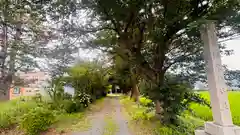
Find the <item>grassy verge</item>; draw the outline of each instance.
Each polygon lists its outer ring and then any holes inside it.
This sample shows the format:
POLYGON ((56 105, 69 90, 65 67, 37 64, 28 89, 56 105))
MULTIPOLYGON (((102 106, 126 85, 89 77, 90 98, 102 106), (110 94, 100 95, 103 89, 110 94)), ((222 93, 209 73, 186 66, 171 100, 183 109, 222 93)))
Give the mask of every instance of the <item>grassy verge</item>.
POLYGON ((188 115, 182 116, 180 118, 182 123, 179 125, 182 125, 178 127, 172 126, 167 126, 161 125, 160 121, 154 116, 154 110, 152 111, 148 111, 149 107, 144 106, 146 100, 143 96, 140 100, 140 104, 138 105, 132 101, 127 97, 122 97, 121 102, 123 105, 126 113, 125 114, 129 121, 129 127, 133 132, 136 135, 188 135, 193 134, 194 130, 198 127, 203 125, 203 121, 201 120, 188 115))
POLYGON ((154 120, 154 123, 152 118, 151 122, 150 119, 151 118, 153 117, 149 114, 144 114, 144 110, 145 112, 147 108, 140 106, 136 104, 131 100, 127 97, 122 97, 121 101, 120 101, 124 108, 124 114, 128 120, 128 125, 130 130, 136 135, 155 135, 156 123, 158 122, 154 120))
POLYGON ((67 114, 60 114, 57 118, 57 122, 52 125, 51 127, 53 130, 54 128, 57 133, 65 133, 75 131, 82 131, 86 130, 90 127, 90 123, 88 119, 87 120, 85 112, 79 112, 81 113, 67 114))
POLYGON ((92 127, 90 126, 92 125, 90 120, 88 116, 89 114, 90 116, 92 112, 93 113, 100 111, 104 106, 104 99, 100 99, 95 102, 95 103, 90 105, 84 112, 75 113, 71 114, 65 114, 67 113, 62 114, 57 117, 57 122, 50 127, 53 129, 55 129, 55 132, 60 133, 65 133, 74 132, 79 131, 77 132, 84 131, 85 131, 92 127))
MULTIPOLYGON (((147 99, 143 98, 144 97, 140 98, 140 105, 138 105, 132 101, 127 97, 123 97, 121 101, 124 107, 127 116, 129 120, 129 126, 136 134, 137 135, 144 135, 142 134, 153 135, 186 135, 193 134, 194 130, 198 128, 198 127, 202 127, 204 123, 204 121, 211 121, 212 119, 212 113, 210 109, 208 107, 196 104, 192 104, 190 108, 194 111, 194 115, 193 115, 189 113, 185 113, 181 116, 180 117, 182 123, 181 123, 179 127, 170 126, 166 127, 166 126, 160 124, 159 119, 158 121, 155 117, 154 119, 154 113, 150 111, 150 112, 146 113, 148 109, 148 107, 144 106, 145 103, 147 99)), ((240 92, 229 92, 229 100, 234 124, 239 125, 240 125, 240 109, 238 106, 238 100, 240 97, 240 92)), ((210 97, 208 92, 200 92, 201 95, 205 98, 209 100, 210 100, 210 97)))
POLYGON ((15 127, 18 122, 19 124, 20 118, 22 116, 29 111, 29 110, 37 107, 37 102, 33 101, 29 99, 30 100, 24 99, 26 100, 19 99, 15 99, 10 101, 5 102, 1 102, 0 105, 1 106, 0 113, 0 130, 3 130, 15 127))
POLYGON ((104 131, 103 135, 113 135, 117 133, 118 129, 117 125, 114 120, 112 116, 106 116, 104 120, 105 122, 104 131))
MULTIPOLYGON (((17 99, 5 102, 0 103, 1 107, 0 114, 0 135, 7 134, 15 135, 19 135, 23 134, 23 131, 18 128, 19 125, 22 121, 22 117, 26 114, 31 110, 38 107, 41 104, 42 108, 47 108, 47 104, 35 102, 37 101, 30 99, 17 99)), ((100 99, 98 100, 92 104, 85 110, 83 112, 73 113, 70 114, 59 110, 59 111, 52 110, 52 112, 56 118, 53 124, 49 127, 50 129, 43 133, 50 134, 65 133, 77 131, 84 131, 90 128, 91 124, 90 121, 87 116, 92 114, 90 113, 92 113, 100 111, 103 108, 104 104, 104 99, 100 99)))
MULTIPOLYGON (((228 95, 230 106, 232 114, 234 124, 239 125, 240 127, 240 110, 238 102, 240 98, 240 92, 229 92, 228 95)), ((194 116, 202 119, 206 121, 212 121, 212 113, 210 109, 208 107, 196 104, 192 104, 191 107, 194 111, 195 112, 194 116)), ((210 100, 209 92, 200 92, 201 95, 205 98, 209 100, 210 100)))

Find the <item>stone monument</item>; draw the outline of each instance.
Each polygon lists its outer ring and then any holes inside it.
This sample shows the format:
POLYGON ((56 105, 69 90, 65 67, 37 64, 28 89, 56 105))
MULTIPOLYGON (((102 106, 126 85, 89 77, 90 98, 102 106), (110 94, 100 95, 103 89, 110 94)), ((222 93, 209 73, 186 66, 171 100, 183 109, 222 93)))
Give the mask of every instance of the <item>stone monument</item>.
POLYGON ((207 74, 208 85, 210 94, 213 118, 213 122, 206 122, 205 125, 205 129, 203 130, 197 130, 195 131, 195 135, 240 135, 240 127, 233 125, 228 98, 227 90, 227 86, 224 79, 224 74, 223 67, 221 61, 220 50, 217 41, 217 37, 214 22, 210 21, 203 25, 200 31, 201 33, 201 37, 204 43, 204 55, 206 64, 207 74))

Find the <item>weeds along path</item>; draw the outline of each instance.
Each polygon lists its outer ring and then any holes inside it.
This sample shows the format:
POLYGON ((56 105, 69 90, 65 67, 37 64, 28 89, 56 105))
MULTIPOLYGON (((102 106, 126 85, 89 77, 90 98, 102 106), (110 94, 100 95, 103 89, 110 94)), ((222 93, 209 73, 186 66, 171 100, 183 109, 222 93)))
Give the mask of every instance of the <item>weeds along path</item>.
POLYGON ((75 133, 71 134, 73 135, 131 135, 129 131, 127 122, 122 113, 122 106, 120 105, 120 101, 118 96, 109 96, 104 99, 103 104, 104 105, 101 110, 100 110, 96 112, 90 112, 92 113, 88 116, 88 120, 89 118, 91 122, 91 126, 87 131, 75 133))

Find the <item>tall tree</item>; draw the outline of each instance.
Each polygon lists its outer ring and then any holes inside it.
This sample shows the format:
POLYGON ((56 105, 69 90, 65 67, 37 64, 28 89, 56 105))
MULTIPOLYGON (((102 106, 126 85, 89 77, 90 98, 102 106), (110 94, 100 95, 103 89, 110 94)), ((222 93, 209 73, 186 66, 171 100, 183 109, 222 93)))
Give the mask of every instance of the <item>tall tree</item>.
MULTIPOLYGON (((125 60, 136 66, 139 66, 142 71, 155 87, 151 98, 155 100, 157 104, 165 104, 165 102, 161 95, 164 88, 165 73, 173 70, 175 74, 180 74, 182 78, 193 76, 199 77, 204 75, 204 63, 202 55, 203 49, 202 41, 200 40, 199 27, 206 20, 216 20, 218 36, 224 38, 235 35, 239 33, 238 29, 239 9, 239 2, 235 0, 216 0, 212 1, 208 0, 192 0, 188 1, 182 0, 165 0, 161 1, 157 0, 146 1, 128 0, 121 1, 103 0, 93 0, 89 1, 82 1, 85 8, 93 13, 99 21, 99 25, 100 29, 113 31, 117 38, 116 42, 118 49, 118 53, 126 55, 125 60), (227 32, 221 31, 227 27, 230 28, 227 32)), ((194 82, 195 78, 191 77, 189 81, 194 82)), ((161 110, 158 106, 157 113, 161 110)))
POLYGON ((5 95, 4 98, 7 99, 9 98, 9 89, 12 85, 14 78, 15 72, 18 70, 29 70, 36 67, 36 62, 34 59, 35 56, 38 55, 38 48, 41 48, 38 43, 39 39, 38 35, 41 31, 41 24, 45 16, 45 11, 40 9, 43 8, 43 3, 38 3, 31 1, 17 1, 7 0, 5 1, 1 1, 0 4, 1 12, 0 17, 2 32, 1 37, 2 41, 1 48, 1 90, 1 95, 5 95))

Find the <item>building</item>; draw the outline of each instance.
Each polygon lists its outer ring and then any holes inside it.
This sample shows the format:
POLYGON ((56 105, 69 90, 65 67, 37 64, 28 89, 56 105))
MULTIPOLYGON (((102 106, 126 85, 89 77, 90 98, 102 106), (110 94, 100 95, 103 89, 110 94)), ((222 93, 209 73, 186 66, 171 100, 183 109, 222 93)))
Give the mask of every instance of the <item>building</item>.
POLYGON ((25 84, 24 86, 14 86, 14 87, 10 89, 10 99, 13 99, 22 96, 32 96, 37 94, 38 93, 42 94, 44 90, 44 88, 47 84, 47 80, 48 81, 50 77, 47 73, 43 72, 18 72, 16 75, 20 77, 20 78, 24 80, 25 84))

